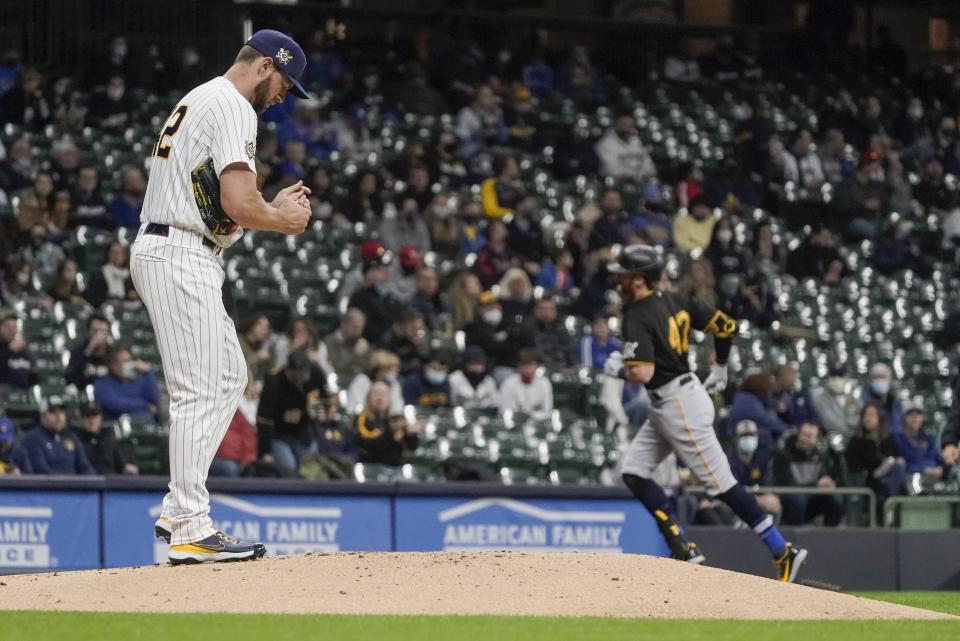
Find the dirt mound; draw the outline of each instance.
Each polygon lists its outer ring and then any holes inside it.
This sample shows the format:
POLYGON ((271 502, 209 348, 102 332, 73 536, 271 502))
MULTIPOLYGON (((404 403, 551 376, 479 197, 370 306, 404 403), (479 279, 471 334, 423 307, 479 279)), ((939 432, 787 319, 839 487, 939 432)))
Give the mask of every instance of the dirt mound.
POLYGON ((182 567, 163 566, 2 577, 0 584, 0 609, 189 612, 486 615, 536 615, 748 619, 924 619, 949 617, 931 612, 705 567, 697 567, 659 558, 629 555, 491 553, 344 553, 268 559, 255 562, 182 567))

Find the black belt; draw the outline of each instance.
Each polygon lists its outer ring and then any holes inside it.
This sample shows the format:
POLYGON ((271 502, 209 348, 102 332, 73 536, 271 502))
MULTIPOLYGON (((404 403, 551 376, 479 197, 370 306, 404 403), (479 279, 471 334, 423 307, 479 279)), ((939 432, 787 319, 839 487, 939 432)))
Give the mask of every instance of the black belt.
MULTIPOLYGON (((155 235, 164 237, 168 237, 170 227, 164 224, 148 223, 144 230, 145 234, 155 235)), ((222 248, 210 239, 202 235, 202 244, 210 249, 214 255, 220 255, 222 248)))
MULTIPOLYGON (((683 386, 692 381, 693 379, 693 374, 688 374, 680 379, 679 386, 683 386)), ((659 394, 655 391, 649 391, 648 389, 648 394, 653 400, 658 401, 664 400, 663 396, 659 394)), ((668 381, 667 385, 668 384, 673 381, 668 381)))

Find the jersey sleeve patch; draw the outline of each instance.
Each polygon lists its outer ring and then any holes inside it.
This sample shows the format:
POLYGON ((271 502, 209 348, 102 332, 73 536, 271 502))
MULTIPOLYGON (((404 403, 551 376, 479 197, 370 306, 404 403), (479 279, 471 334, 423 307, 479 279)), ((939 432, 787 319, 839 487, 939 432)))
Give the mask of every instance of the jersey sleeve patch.
POLYGON ((724 339, 733 336, 737 330, 737 324, 735 320, 719 309, 713 315, 705 327, 703 331, 711 334, 718 338, 724 339))

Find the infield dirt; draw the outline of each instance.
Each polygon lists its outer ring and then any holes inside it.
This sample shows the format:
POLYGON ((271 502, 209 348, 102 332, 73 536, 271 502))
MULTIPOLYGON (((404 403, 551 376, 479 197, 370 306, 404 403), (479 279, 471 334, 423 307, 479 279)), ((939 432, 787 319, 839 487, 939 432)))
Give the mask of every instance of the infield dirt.
POLYGON ((147 612, 224 612, 247 613, 572 616, 756 619, 951 619, 948 615, 716 569, 639 555, 488 553, 341 553, 267 559, 254 562, 177 567, 159 566, 0 577, 0 609, 147 612))

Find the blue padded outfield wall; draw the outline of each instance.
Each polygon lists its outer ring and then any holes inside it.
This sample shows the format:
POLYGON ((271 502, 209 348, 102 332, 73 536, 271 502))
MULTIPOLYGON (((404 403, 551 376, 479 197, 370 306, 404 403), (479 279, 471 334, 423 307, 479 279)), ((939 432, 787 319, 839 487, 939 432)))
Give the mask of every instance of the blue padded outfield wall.
MULTIPOLYGON (((212 479, 210 483, 214 527, 241 539, 264 541, 270 555, 347 551, 472 551, 495 550, 637 553, 664 556, 668 553, 653 520, 625 489, 575 486, 536 487, 475 483, 319 483, 288 479, 212 479)), ((166 487, 164 479, 153 477, 0 477, 0 574, 145 565, 166 562, 166 545, 153 539, 153 527, 166 487)), ((858 590, 932 589, 960 589, 960 530, 925 532, 878 528, 872 529, 786 528, 785 534, 811 550, 807 577, 858 590)), ((711 566, 770 577, 773 571, 768 552, 751 531, 745 529, 693 527, 690 533, 706 552, 711 566)))
POLYGON ((507 497, 445 498, 400 496, 395 499, 395 549, 399 551, 475 551, 492 550, 618 552, 666 555, 668 551, 652 519, 637 501, 613 500, 520 499, 507 497))
MULTIPOLYGON (((264 541, 270 555, 347 551, 396 551, 489 550, 624 552, 664 555, 668 552, 651 518, 639 504, 620 493, 598 488, 508 488, 498 485, 458 484, 433 485, 322 483, 282 480, 217 480, 211 482, 211 514, 216 528, 239 539, 264 541)), ((166 546, 152 537, 153 524, 160 512, 165 485, 161 479, 135 478, 35 478, 0 480, 0 572, 132 566, 166 562, 166 546)))
MULTIPOLYGON (((266 494, 262 495, 212 493, 211 498, 211 514, 214 519, 214 527, 228 535, 243 540, 264 542, 271 556, 340 551, 388 551, 392 549, 390 497, 340 497, 266 494)), ((167 545, 149 536, 160 510, 161 494, 147 492, 105 492, 103 496, 103 566, 110 567, 166 563, 167 545)))
POLYGON ((100 493, 91 491, 79 492, 39 491, 0 491, 0 570, 21 572, 54 568, 68 570, 100 567, 100 493))

